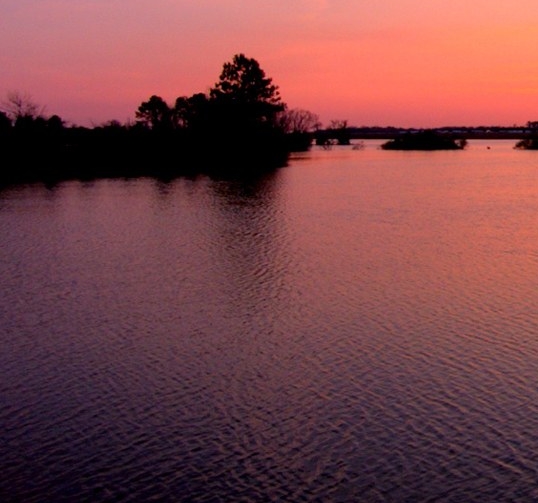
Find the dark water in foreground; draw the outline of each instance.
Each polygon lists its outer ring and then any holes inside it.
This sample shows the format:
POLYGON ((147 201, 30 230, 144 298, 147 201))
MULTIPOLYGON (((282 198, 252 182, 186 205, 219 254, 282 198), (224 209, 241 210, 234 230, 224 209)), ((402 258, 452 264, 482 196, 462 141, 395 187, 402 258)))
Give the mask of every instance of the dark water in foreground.
POLYGON ((538 500, 538 154, 512 150, 513 142, 474 142, 464 152, 390 152, 377 150, 372 142, 363 150, 311 151, 276 173, 254 183, 180 179, 167 184, 151 180, 71 182, 49 189, 37 185, 0 191, 0 427, 0 502, 170 501, 189 502, 529 502, 538 500))

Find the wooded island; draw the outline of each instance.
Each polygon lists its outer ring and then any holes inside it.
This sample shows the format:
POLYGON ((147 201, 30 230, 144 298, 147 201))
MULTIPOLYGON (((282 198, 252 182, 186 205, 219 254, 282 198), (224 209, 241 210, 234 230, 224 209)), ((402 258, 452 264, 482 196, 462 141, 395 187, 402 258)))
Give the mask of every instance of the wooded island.
POLYGON ((177 97, 172 106, 158 95, 153 95, 137 107, 134 123, 124 124, 114 120, 92 128, 69 126, 57 115, 46 117, 31 99, 13 92, 0 109, 0 146, 4 153, 0 177, 1 184, 35 181, 50 181, 120 177, 152 176, 166 178, 199 173, 222 176, 254 174, 286 165, 290 152, 308 150, 314 144, 325 146, 350 145, 352 139, 382 138, 388 140, 380 147, 387 150, 418 150, 465 149, 467 138, 513 138, 518 140, 514 148, 538 149, 538 122, 529 122, 525 128, 442 128, 421 130, 386 127, 349 127, 346 121, 336 120, 323 130, 316 114, 300 109, 291 109, 282 100, 277 86, 267 77, 257 61, 238 53, 231 61, 224 64, 218 80, 209 92, 177 97))

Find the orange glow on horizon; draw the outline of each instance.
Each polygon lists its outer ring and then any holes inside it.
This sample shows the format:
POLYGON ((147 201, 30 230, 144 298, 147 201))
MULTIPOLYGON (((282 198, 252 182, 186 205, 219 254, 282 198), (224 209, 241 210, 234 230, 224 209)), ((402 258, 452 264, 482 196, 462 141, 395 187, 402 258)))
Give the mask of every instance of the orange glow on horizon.
POLYGON ((260 5, 245 0, 217 1, 157 0, 150 5, 141 0, 106 3, 81 0, 75 5, 64 0, 44 0, 37 4, 6 0, 0 8, 0 42, 4 49, 0 59, 3 71, 0 81, 0 101, 13 89, 30 95, 51 114, 56 113, 68 121, 83 124, 132 118, 138 105, 154 93, 173 103, 176 97, 206 91, 216 82, 223 64, 240 51, 257 60, 279 88, 283 99, 290 108, 305 108, 319 115, 324 124, 337 117, 355 125, 435 126, 450 125, 512 125, 538 119, 538 70, 534 55, 538 42, 538 3, 533 0, 521 0, 517 6, 495 5, 484 0, 450 2, 450 10, 440 1, 401 0, 389 5, 343 0, 300 0, 292 5, 282 0, 260 5))

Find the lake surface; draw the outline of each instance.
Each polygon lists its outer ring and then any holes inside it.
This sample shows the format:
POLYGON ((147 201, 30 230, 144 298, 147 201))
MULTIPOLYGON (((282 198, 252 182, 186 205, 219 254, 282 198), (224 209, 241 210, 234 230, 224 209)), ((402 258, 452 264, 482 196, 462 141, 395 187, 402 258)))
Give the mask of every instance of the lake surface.
POLYGON ((471 141, 465 151, 431 152, 383 152, 370 140, 362 150, 340 147, 294 155, 288 166, 260 179, 240 182, 197 178, 160 182, 152 179, 67 182, 49 188, 37 184, 0 191, 0 474, 1 502, 324 502, 526 502, 538 500, 538 152, 513 150, 514 141, 471 141))

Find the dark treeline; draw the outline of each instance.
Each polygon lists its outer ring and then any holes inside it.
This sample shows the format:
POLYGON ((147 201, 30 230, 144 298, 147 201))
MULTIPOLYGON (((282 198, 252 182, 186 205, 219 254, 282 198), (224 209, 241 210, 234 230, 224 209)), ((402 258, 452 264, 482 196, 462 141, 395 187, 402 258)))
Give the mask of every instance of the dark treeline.
POLYGON ((512 139, 517 140, 513 148, 538 150, 538 121, 528 121, 526 126, 519 126, 506 127, 500 126, 458 127, 447 127, 423 129, 413 128, 381 127, 348 127, 346 122, 333 121, 328 129, 318 129, 314 134, 315 143, 322 146, 339 145, 349 145, 351 140, 376 139, 388 140, 380 146, 385 150, 461 150, 465 148, 469 139, 486 139, 490 140, 505 139, 512 139))
MULTIPOLYGON (((512 139, 516 140, 536 136, 538 122, 529 122, 525 125, 521 126, 449 126, 426 129, 422 128, 405 128, 390 126, 364 126, 358 127, 354 126, 346 127, 345 134, 349 140, 354 139, 382 139, 391 140, 406 135, 415 134, 427 131, 432 131, 438 134, 455 139, 512 139)), ((332 139, 338 142, 338 130, 330 127, 326 129, 319 129, 315 134, 316 141, 326 139, 332 139)))
POLYGON ((519 149, 530 150, 538 150, 538 121, 529 121, 527 124, 527 134, 520 140, 516 143, 515 148, 519 149))
POLYGON ((59 116, 46 117, 30 98, 12 93, 0 109, 0 146, 3 152, 0 179, 1 184, 31 181, 55 181, 67 179, 150 176, 165 178, 202 173, 221 176, 253 174, 285 165, 291 151, 307 150, 314 141, 319 145, 349 145, 354 138, 389 138, 384 149, 416 150, 462 149, 468 138, 501 138, 507 134, 520 139, 514 147, 524 149, 538 149, 538 122, 528 122, 526 127, 508 129, 504 128, 441 128, 433 130, 404 130, 397 128, 358 128, 348 126, 347 120, 333 120, 327 129, 322 129, 317 116, 309 111, 289 108, 282 100, 277 86, 267 77, 257 61, 237 53, 232 61, 224 64, 218 80, 209 92, 179 97, 171 105, 158 95, 152 95, 136 109, 134 122, 125 124, 114 120, 96 127, 67 126, 59 116))
POLYGON ((307 111, 288 108, 281 98, 278 89, 266 75, 256 60, 238 53, 231 62, 224 64, 219 79, 209 92, 178 97, 171 106, 157 94, 141 103, 135 113, 136 121, 130 125, 114 121, 91 128, 67 126, 59 116, 45 117, 30 99, 15 93, 9 96, 0 113, 0 146, 5 154, 0 174, 0 182, 5 183, 36 180, 51 181, 74 178, 83 179, 114 177, 152 176, 169 178, 182 175, 204 173, 220 175, 254 173, 285 165, 291 151, 308 149, 313 139, 313 130, 319 126, 318 117, 307 111))

